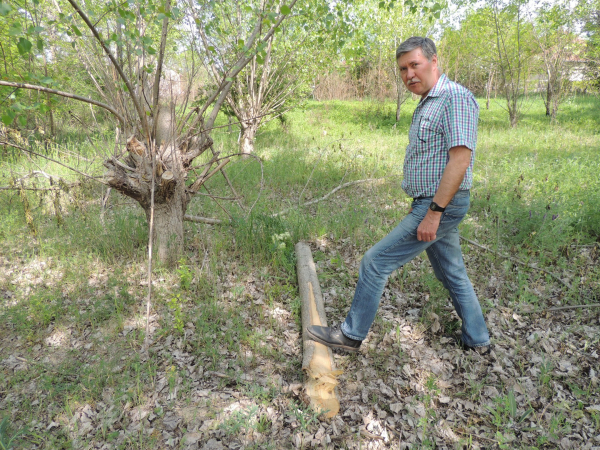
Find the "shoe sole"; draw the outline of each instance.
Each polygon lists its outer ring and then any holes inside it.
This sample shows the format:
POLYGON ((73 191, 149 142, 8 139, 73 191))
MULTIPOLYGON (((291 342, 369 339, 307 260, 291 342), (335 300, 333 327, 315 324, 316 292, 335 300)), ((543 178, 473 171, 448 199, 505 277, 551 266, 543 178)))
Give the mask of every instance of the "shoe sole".
POLYGON ((359 351, 359 347, 350 347, 339 344, 335 344, 327 342, 310 332, 310 330, 306 330, 308 336, 309 335, 311 339, 312 340, 318 342, 330 348, 334 348, 344 350, 350 352, 355 353, 359 351))

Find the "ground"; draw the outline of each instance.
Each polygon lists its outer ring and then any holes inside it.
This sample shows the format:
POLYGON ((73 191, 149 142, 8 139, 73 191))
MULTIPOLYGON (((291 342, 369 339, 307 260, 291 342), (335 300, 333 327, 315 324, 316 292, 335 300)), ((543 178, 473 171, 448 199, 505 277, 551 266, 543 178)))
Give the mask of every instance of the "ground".
MULTIPOLYGON (((556 124, 547 123, 540 100, 527 113, 519 129, 509 129, 500 106, 482 113, 471 211, 460 227, 466 266, 485 313, 494 346, 490 359, 459 349, 453 341, 461 325, 441 284, 435 278, 424 254, 391 276, 374 325, 358 355, 335 353, 341 413, 328 421, 306 406, 303 386, 300 305, 293 249, 298 239, 310 243, 330 324, 343 320, 349 308, 362 254, 408 212, 410 202, 400 190, 402 151, 411 112, 407 108, 398 126, 393 121, 393 105, 342 102, 314 103, 292 113, 286 131, 271 123, 256 142, 264 167, 251 158, 231 163, 226 170, 239 193, 264 188, 253 212, 237 211, 230 225, 186 224, 185 251, 175 269, 154 266, 150 314, 147 318, 147 224, 142 210, 128 199, 111 194, 107 208, 100 207, 107 190, 69 177, 58 167, 20 158, 1 160, 0 185, 39 169, 80 184, 57 192, 29 191, 27 205, 18 191, 5 190, 0 197, 0 444, 18 449, 262 449, 313 448, 378 449, 417 448, 600 449, 600 390, 598 384, 600 327, 599 212, 600 195, 597 150, 597 98, 574 98, 556 124), (321 198, 345 182, 372 179, 348 186, 309 206, 298 206, 321 198), (147 319, 149 346, 145 347, 147 319)), ((227 218, 220 205, 203 201, 191 206, 190 214, 227 218)), ((236 135, 215 135, 216 151, 234 148, 236 135)), ((226 183, 209 185, 211 194, 227 198, 226 183)), ((66 161, 70 155, 58 146, 52 155, 66 161)), ((91 162, 73 158, 69 163, 84 168, 91 162)), ((246 205, 253 205, 258 195, 245 193, 246 205)))

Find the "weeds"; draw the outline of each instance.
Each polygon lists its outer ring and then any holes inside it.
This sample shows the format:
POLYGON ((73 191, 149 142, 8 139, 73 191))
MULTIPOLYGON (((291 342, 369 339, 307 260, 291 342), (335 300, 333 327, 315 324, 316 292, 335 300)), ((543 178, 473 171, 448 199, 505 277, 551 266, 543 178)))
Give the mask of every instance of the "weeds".
POLYGON ((12 448, 12 444, 19 438, 19 436, 23 435, 27 432, 26 428, 21 429, 13 433, 9 429, 8 417, 5 417, 0 423, 0 450, 8 450, 12 448))
MULTIPOLYGON (((327 315, 346 313, 356 279, 354 257, 386 234, 402 218, 409 205, 399 183, 411 106, 406 106, 398 126, 392 126, 393 105, 346 102, 307 103, 305 109, 287 112, 285 124, 269 123, 258 137, 256 146, 264 164, 264 185, 256 160, 231 161, 226 173, 248 207, 231 204, 232 226, 214 226, 186 223, 186 251, 175 270, 157 269, 154 310, 156 328, 148 355, 138 354, 143 330, 138 324, 140 299, 145 297, 143 265, 148 236, 146 218, 137 205, 113 194, 101 220, 100 200, 106 191, 89 183, 46 198, 26 192, 0 193, 0 336, 3 350, 27 358, 28 370, 3 370, 0 383, 5 409, 14 423, 30 425, 41 416, 75 418, 76 408, 85 403, 119 413, 150 404, 155 435, 145 435, 148 423, 124 440, 127 422, 99 426, 94 445, 101 441, 112 448, 160 448, 160 422, 173 405, 195 405, 192 389, 214 385, 258 406, 232 414, 218 429, 229 436, 252 432, 269 434, 276 423, 263 411, 274 403, 285 403, 285 418, 303 433, 316 432, 319 414, 303 406, 273 382, 241 377, 262 366, 261 376, 281 375, 288 383, 302 378, 301 358, 278 347, 283 333, 301 329, 300 304, 296 284, 294 242, 309 240, 323 285, 334 279, 343 291, 333 295, 327 315), (302 208, 301 203, 323 197, 343 181, 385 177, 381 180, 341 190, 324 201, 302 208), (275 307, 290 314, 274 320, 275 307)), ((600 231, 597 143, 597 107, 584 98, 567 105, 556 129, 544 122, 543 110, 527 113, 518 129, 505 128, 501 110, 482 111, 471 213, 461 226, 461 233, 490 248, 551 271, 572 283, 574 290, 560 291, 550 278, 495 255, 466 247, 467 266, 484 308, 497 312, 502 308, 593 301, 600 278, 597 242, 600 231), (584 106, 592 111, 581 116, 571 113, 584 106)), ((390 301, 407 300, 417 290, 430 296, 424 312, 438 315, 442 333, 453 334, 460 324, 446 311, 447 294, 421 259, 392 275, 390 301)), ((598 392, 578 381, 570 386, 570 414, 548 410, 534 431, 539 446, 551 446, 569 430, 569 419, 588 420, 600 429, 600 414, 585 408, 598 392)), ((496 398, 483 420, 495 428, 487 437, 505 448, 514 448, 516 432, 524 428, 533 411, 509 390, 496 398)), ((4 418, 0 434, 2 445, 47 448, 71 448, 76 441, 67 429, 59 426, 38 435, 12 430, 4 418)), ((433 376, 427 378, 417 400, 425 405, 425 414, 416 425, 425 439, 418 444, 429 449, 436 445, 434 423, 441 418, 435 404, 441 393, 433 376)), ((397 333, 392 354, 378 347, 368 354, 374 373, 385 380, 388 360, 409 358, 401 344, 402 329, 397 323, 378 319, 376 333, 397 333)), ((0 160, 0 185, 9 185, 8 174, 44 170, 70 183, 80 181, 59 167, 16 157, 0 160)), ((536 383, 542 397, 551 397, 555 380, 553 361, 541 362, 536 383)), ((227 218, 219 205, 197 197, 190 205, 190 214, 227 218)), ((465 396, 473 402, 481 401, 483 388, 496 382, 490 377, 468 378, 465 396)), ((223 405, 219 396, 203 396, 207 421, 221 416, 223 405)), ((215 132, 215 151, 224 151, 236 145, 232 136, 215 132)), ((209 187, 216 197, 228 191, 228 183, 215 177, 209 187)), ((369 399, 383 404, 389 399, 372 391, 369 399)), ((268 448, 271 442, 253 442, 245 448, 268 448)), ((585 351, 595 349, 596 339, 587 337, 585 351)), ((361 357, 351 356, 344 364, 358 364, 361 357)), ((523 376, 532 368, 517 365, 523 376)), ((71 135, 70 148, 81 144, 71 135)), ((515 353, 526 351, 517 341, 515 353)), ((56 153, 58 160, 72 158, 56 153)))

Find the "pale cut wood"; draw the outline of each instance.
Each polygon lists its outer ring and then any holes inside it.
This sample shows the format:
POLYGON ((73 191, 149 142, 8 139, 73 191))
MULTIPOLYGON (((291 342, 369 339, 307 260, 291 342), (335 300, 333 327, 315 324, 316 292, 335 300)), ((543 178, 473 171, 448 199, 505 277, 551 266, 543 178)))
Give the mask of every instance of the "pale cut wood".
POLYGON ((301 309, 303 333, 303 359, 302 368, 305 374, 305 391, 313 408, 318 411, 322 411, 327 419, 333 417, 339 412, 340 407, 336 388, 338 384, 337 378, 342 372, 335 369, 331 349, 306 337, 306 328, 311 325, 327 326, 327 322, 323 304, 322 296, 311 251, 306 243, 300 242, 295 246, 297 259, 297 271, 300 294, 302 305, 301 309))

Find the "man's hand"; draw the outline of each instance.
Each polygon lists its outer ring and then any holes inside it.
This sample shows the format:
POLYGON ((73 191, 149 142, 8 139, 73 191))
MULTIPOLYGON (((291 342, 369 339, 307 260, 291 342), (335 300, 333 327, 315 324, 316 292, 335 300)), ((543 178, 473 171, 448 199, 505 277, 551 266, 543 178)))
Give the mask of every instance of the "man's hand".
POLYGON ((439 225, 442 213, 429 210, 426 214, 423 220, 420 224, 417 230, 417 237, 419 241, 429 242, 436 239, 436 235, 439 225))

